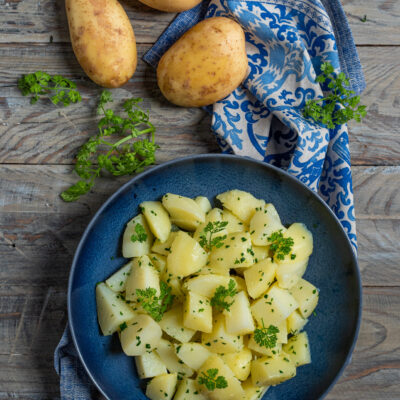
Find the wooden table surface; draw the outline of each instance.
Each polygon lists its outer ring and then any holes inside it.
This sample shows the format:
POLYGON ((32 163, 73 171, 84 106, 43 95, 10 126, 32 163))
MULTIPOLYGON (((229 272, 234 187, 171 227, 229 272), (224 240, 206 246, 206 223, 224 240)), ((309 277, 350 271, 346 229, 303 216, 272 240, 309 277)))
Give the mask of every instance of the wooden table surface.
MULTIPOLYGON (((53 367, 53 352, 67 321, 66 298, 68 274, 74 252, 81 235, 91 217, 99 207, 127 178, 99 181, 93 192, 72 205, 62 202, 58 194, 77 178, 72 174, 74 158, 78 147, 93 132, 94 110, 100 89, 84 75, 73 54, 69 39, 63 0, 0 0, 0 308, 0 399, 51 399, 59 397, 59 381, 53 367), (16 81, 22 74, 39 70, 65 75, 77 82, 84 98, 81 104, 59 109, 45 101, 32 106, 17 90, 16 81)), ((350 141, 352 158, 359 246, 359 261, 363 279, 364 311, 359 340, 351 363, 327 398, 359 400, 400 399, 400 125, 400 0, 343 0, 344 6, 351 25, 367 81, 363 101, 370 110, 363 123, 350 125, 350 141), (368 21, 361 22, 365 14, 368 21)), ((158 163, 185 155, 219 151, 215 141, 209 132, 210 120, 202 110, 178 108, 168 103, 159 92, 153 70, 140 60, 135 76, 126 86, 112 92, 120 99, 133 95, 142 97, 158 129, 158 163)), ((137 37, 139 57, 147 50, 175 15, 150 10, 135 0, 123 0, 122 4, 129 14, 137 37)))

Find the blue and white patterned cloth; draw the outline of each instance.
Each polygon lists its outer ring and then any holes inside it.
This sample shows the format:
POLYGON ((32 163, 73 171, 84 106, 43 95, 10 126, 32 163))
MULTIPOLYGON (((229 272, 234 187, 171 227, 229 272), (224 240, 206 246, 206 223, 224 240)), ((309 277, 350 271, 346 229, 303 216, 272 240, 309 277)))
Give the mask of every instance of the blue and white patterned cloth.
MULTIPOLYGON (((350 86, 358 95, 365 87, 364 77, 348 23, 339 0, 211 0, 179 15, 145 56, 144 60, 155 67, 164 52, 187 30, 202 19, 215 16, 225 16, 237 20, 246 31, 246 47, 249 63, 249 73, 243 84, 227 97, 208 108, 212 115, 212 130, 216 135, 223 152, 238 154, 267 162, 285 169, 321 195, 337 215, 352 242, 355 252, 357 248, 348 134, 346 125, 330 129, 323 128, 305 119, 301 111, 307 100, 322 95, 326 89, 315 82, 322 63, 328 61, 334 65, 336 71, 342 70, 350 79, 350 86)), ((98 397, 78 358, 67 327, 55 353, 55 367, 60 377, 61 400, 84 400, 98 397)))

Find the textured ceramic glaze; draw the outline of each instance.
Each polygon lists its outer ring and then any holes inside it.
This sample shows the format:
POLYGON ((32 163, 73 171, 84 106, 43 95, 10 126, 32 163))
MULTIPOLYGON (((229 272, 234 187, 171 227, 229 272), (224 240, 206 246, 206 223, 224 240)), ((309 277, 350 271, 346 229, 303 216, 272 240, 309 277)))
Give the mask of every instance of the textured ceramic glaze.
POLYGON ((322 398, 337 379, 349 361, 358 332, 361 314, 361 286, 359 270, 348 239, 337 219, 321 199, 298 181, 280 170, 263 163, 239 157, 226 155, 204 155, 176 160, 154 168, 134 178, 118 190, 99 210, 85 231, 74 258, 69 285, 69 318, 75 344, 86 368, 93 380, 106 397, 115 400, 135 400, 146 399, 143 390, 144 384, 138 379, 133 358, 124 356, 117 335, 105 337, 100 334, 96 316, 95 287, 96 283, 104 280, 127 261, 121 257, 121 239, 126 222, 138 213, 138 205, 145 200, 157 200, 167 192, 193 197, 203 195, 214 201, 217 194, 230 189, 241 189, 274 204, 280 214, 283 224, 303 221, 311 231, 314 238, 314 248, 305 277, 320 289, 320 298, 315 317, 311 316, 306 328, 310 341, 312 363, 298 368, 296 377, 278 386, 269 389, 264 398, 272 400, 310 400, 322 398))

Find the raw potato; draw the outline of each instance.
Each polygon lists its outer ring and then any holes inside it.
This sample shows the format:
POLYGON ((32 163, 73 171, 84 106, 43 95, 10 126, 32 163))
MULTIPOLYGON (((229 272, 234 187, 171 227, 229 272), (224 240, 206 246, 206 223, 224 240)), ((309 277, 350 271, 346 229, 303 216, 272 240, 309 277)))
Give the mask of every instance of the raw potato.
POLYGON ((167 370, 165 365, 154 351, 150 351, 152 352, 147 352, 140 356, 136 356, 135 359, 136 366, 139 377, 142 379, 150 378, 159 375, 167 373, 167 370))
POLYGON ((149 227, 152 232, 156 238, 160 240, 161 243, 164 243, 168 238, 170 234, 171 230, 171 222, 168 214, 160 202, 154 201, 146 201, 142 203, 141 202, 140 207, 142 212, 145 217, 149 227))
POLYGON ((207 400, 207 397, 200 392, 197 387, 195 380, 186 378, 183 378, 180 382, 180 383, 174 397, 174 400, 207 400))
POLYGON ((178 357, 182 361, 191 368, 197 371, 203 364, 211 355, 210 351, 206 347, 199 343, 193 342, 178 344, 175 345, 175 350, 178 357))
POLYGON ((245 38, 243 30, 237 22, 224 17, 213 17, 202 21, 190 29, 176 42, 170 48, 162 57, 157 67, 157 80, 161 91, 168 100, 177 105, 187 107, 198 107, 212 104, 224 98, 240 85, 247 73, 248 63, 245 48, 245 38))
POLYGON ((200 0, 139 0, 144 4, 150 7, 161 11, 168 12, 172 12, 174 13, 183 11, 188 10, 194 7, 202 1, 200 0))
POLYGON ((173 373, 167 374, 160 375, 152 379, 148 384, 146 390, 146 396, 151 400, 171 400, 175 391, 177 382, 177 373, 173 373))
POLYGON ((98 318, 99 324, 103 335, 110 335, 118 330, 119 326, 126 321, 130 320, 135 317, 135 313, 124 301, 119 298, 120 296, 109 288, 105 283, 101 283, 96 286, 96 298, 98 318))
POLYGON ((244 291, 239 291, 233 298, 234 303, 230 307, 230 311, 224 310, 226 331, 231 334, 238 335, 242 335, 249 334, 253 332, 255 328, 253 318, 251 313, 249 299, 244 291))
POLYGON ((252 352, 246 348, 241 351, 236 353, 230 353, 219 355, 222 359, 232 371, 238 380, 245 381, 248 377, 250 373, 250 369, 252 357, 252 352))
POLYGON ((148 254, 150 250, 153 240, 153 236, 142 214, 139 214, 130 221, 128 222, 123 235, 122 253, 123 257, 127 258, 138 257, 148 254), (142 242, 137 239, 134 243, 131 239, 132 235, 137 235, 135 228, 139 223, 144 229, 148 238, 142 242))
POLYGON ((199 331, 209 333, 212 331, 212 308, 209 301, 206 297, 193 292, 188 292, 186 295, 186 300, 184 306, 183 323, 186 328, 188 328, 199 331))
POLYGON ((306 332, 302 332, 297 335, 293 336, 289 339, 287 344, 283 346, 283 350, 288 354, 291 360, 295 363, 296 367, 299 366, 311 363, 311 357, 308 336, 306 332))
POLYGON ((132 264, 131 261, 124 266, 116 272, 109 278, 105 281, 105 282, 109 288, 110 287, 114 292, 123 292, 125 291, 126 281, 130 273, 131 268, 132 264))
POLYGON ((186 328, 183 324, 182 311, 182 306, 178 305, 165 313, 159 324, 163 331, 175 339, 180 342, 187 342, 191 340, 195 333, 195 330, 190 329, 186 328))
POLYGON ((114 88, 122 86, 131 78, 135 71, 137 63, 137 53, 134 33, 128 17, 124 10, 117 0, 99 0, 95 1, 85 0, 66 0, 66 8, 71 42, 76 58, 87 75, 98 85, 110 88, 114 88))

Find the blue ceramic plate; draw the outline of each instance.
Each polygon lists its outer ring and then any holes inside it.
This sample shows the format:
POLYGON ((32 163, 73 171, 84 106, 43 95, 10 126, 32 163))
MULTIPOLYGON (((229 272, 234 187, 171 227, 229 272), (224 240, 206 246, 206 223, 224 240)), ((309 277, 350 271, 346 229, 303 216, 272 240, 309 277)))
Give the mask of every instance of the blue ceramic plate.
POLYGON ((100 333, 97 321, 95 297, 95 284, 104 280, 127 261, 121 257, 121 239, 126 222, 138 213, 138 206, 142 201, 159 199, 167 192, 193 197, 201 195, 214 199, 217 194, 232 189, 241 189, 274 204, 282 219, 283 225, 303 221, 312 232, 314 240, 314 249, 305 277, 320 289, 320 298, 315 317, 311 316, 306 328, 310 340, 312 363, 298 368, 296 377, 268 391, 263 399, 308 400, 323 398, 338 378, 350 359, 358 333, 361 313, 361 286, 359 270, 349 241, 338 220, 321 199, 301 183, 281 170, 260 162, 229 155, 203 155, 176 160, 156 167, 137 176, 118 190, 98 211, 85 231, 75 255, 70 276, 68 300, 70 326, 75 344, 84 366, 98 388, 110 400, 135 400, 146 399, 143 390, 143 384, 137 376, 134 359, 123 354, 117 335, 104 337, 100 333))

